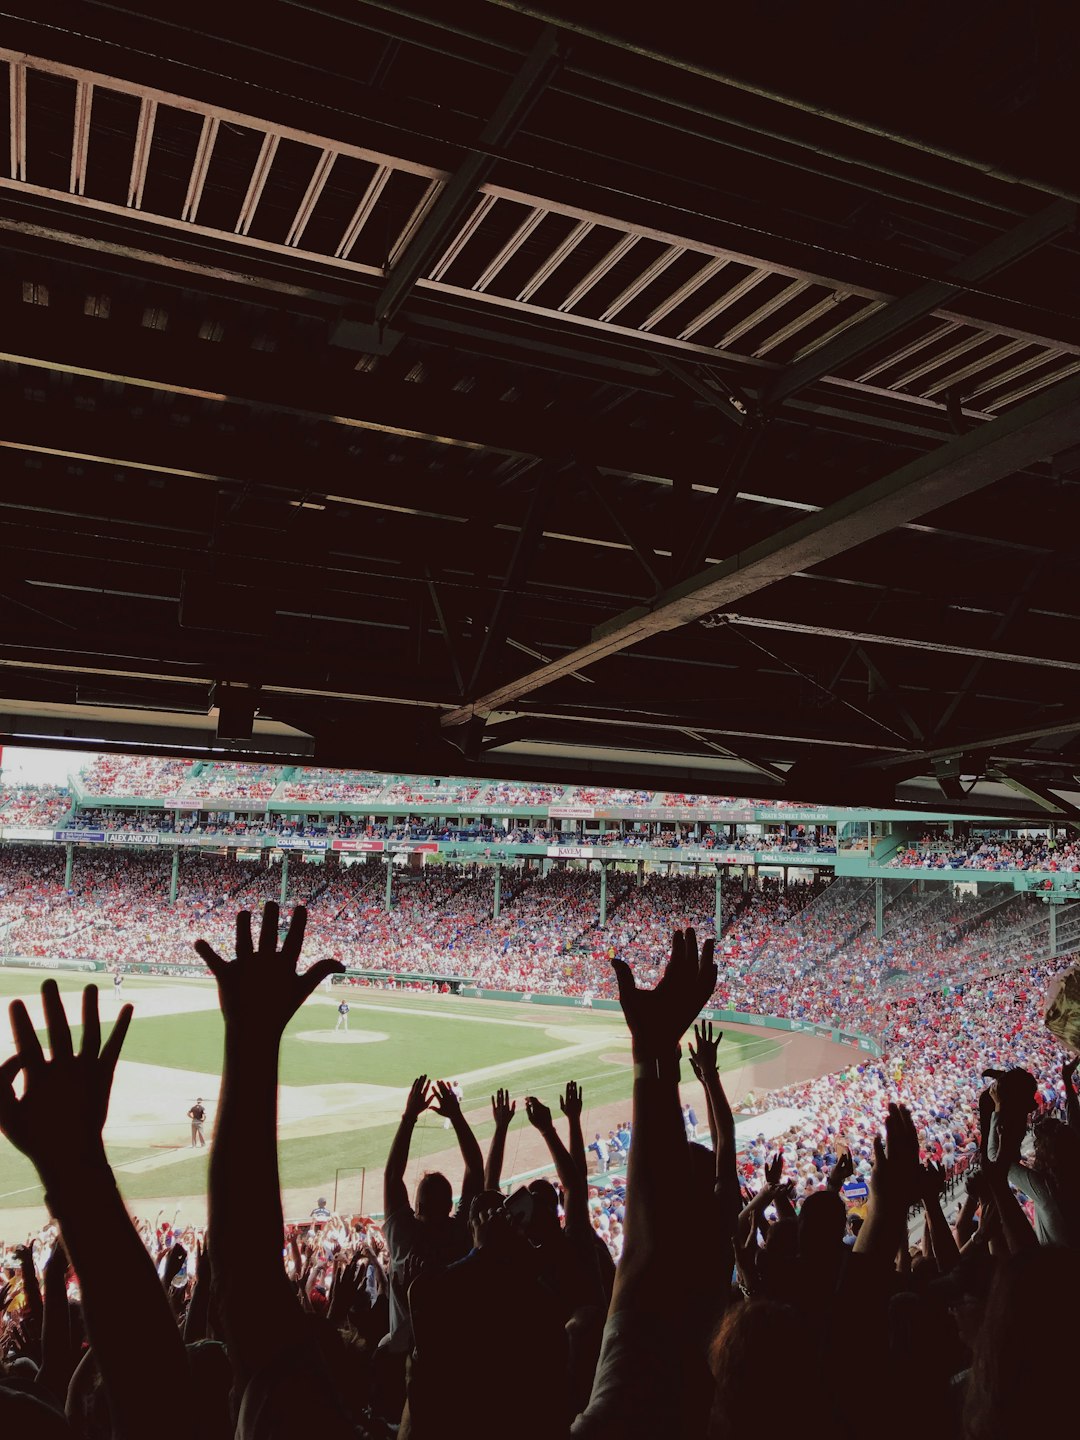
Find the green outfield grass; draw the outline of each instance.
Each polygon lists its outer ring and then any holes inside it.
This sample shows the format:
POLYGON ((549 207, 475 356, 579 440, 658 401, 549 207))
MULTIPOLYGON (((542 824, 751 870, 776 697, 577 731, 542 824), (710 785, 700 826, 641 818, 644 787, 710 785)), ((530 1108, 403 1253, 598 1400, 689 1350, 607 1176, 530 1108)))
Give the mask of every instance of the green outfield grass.
MULTIPOLYGON (((625 1027, 618 1013, 474 1001, 399 992, 359 991, 349 993, 352 1030, 378 1032, 388 1039, 368 1043, 324 1044, 301 1038, 301 1033, 334 1029, 336 1006, 309 1002, 289 1026, 282 1048, 282 1083, 287 1086, 357 1084, 390 1087, 383 1109, 366 1124, 362 1118, 345 1133, 319 1133, 319 1113, 310 1117, 311 1134, 289 1134, 280 1144, 283 1187, 324 1186, 338 1170, 382 1169, 406 1089, 417 1073, 465 1080, 464 1104, 484 1145, 492 1130, 487 1097, 502 1082, 519 1098, 533 1093, 557 1109, 558 1094, 569 1078, 584 1084, 587 1109, 631 1099, 632 1073, 625 1027), (497 1073, 468 1082, 473 1071, 509 1066, 504 1079, 497 1073), (574 1044, 589 1047, 571 1056, 554 1054, 574 1044)), ((178 1125, 168 1145, 183 1145, 183 1112, 195 1097, 195 1077, 220 1075, 223 1023, 216 1009, 138 1016, 141 996, 150 1004, 156 979, 129 977, 122 997, 135 1003, 136 1013, 122 1059, 175 1071, 178 1125)), ((109 1148, 123 1192, 129 1200, 170 1195, 178 1199, 206 1193, 206 1152, 176 1153, 175 1163, 135 1173, 124 1167, 168 1147, 133 1144, 109 1148)), ((30 1163, 0 1138, 0 1210, 34 1204, 40 1195, 30 1163)), ((720 1051, 725 1069, 768 1057, 778 1043, 767 1037, 731 1033, 720 1051)), ((429 1116, 417 1128, 412 1149, 414 1159, 445 1149, 453 1142, 438 1116, 429 1116)), ((0 997, 33 997, 43 976, 30 972, 0 971, 0 997)), ((57 975, 72 1020, 78 1018, 83 976, 57 975)), ((107 1029, 116 1008, 106 976, 102 998, 103 1028, 107 1029)), ((0 1020, 0 1056, 10 1052, 5 1022, 0 1020)), ((178 984, 206 993, 211 982, 187 981, 178 984)), ((508 1147, 508 1172, 513 1163, 513 1130, 508 1147)))

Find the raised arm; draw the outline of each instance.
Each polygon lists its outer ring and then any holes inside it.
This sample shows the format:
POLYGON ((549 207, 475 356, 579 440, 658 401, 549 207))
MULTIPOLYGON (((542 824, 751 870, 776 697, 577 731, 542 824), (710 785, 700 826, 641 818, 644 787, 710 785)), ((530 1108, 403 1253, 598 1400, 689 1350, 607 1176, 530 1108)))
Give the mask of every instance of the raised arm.
POLYGON ((412 1084, 400 1122, 384 1170, 384 1215, 388 1216, 401 1209, 409 1207, 409 1200, 404 1178, 410 1150, 412 1135, 419 1117, 431 1106, 432 1098, 427 1075, 420 1075, 412 1084))
POLYGON ((85 1326, 112 1409, 115 1437, 138 1440, 149 1435, 175 1440, 192 1435, 185 1407, 162 1403, 162 1396, 181 1395, 188 1380, 183 1346, 153 1266, 120 1196, 101 1141, 115 1068, 131 1017, 131 1005, 123 1007, 107 1041, 101 1046, 97 988, 89 985, 83 994, 83 1030, 79 1054, 74 1053, 70 1029, 56 982, 49 979, 41 989, 52 1058, 46 1060, 29 1014, 20 1000, 9 1009, 17 1053, 0 1067, 0 1128, 33 1162, 45 1187, 48 1206, 60 1224, 64 1245, 80 1279, 85 1326), (15 1097, 13 1081, 22 1072, 23 1096, 15 1097))
POLYGON ((827 1178, 827 1188, 838 1194, 842 1194, 844 1184, 854 1176, 854 1164, 850 1148, 845 1146, 841 1151, 827 1178))
POLYGON ((920 1197, 923 1203, 927 1232, 940 1273, 944 1275, 956 1265, 959 1259, 959 1249, 955 1236, 944 1215, 941 1204, 941 1197, 944 1192, 946 1179, 943 1167, 939 1165, 929 1164, 920 1169, 920 1197))
POLYGON ((1020 1153, 1021 1139, 1017 1133, 1020 1127, 1015 1116, 1000 1112, 996 1116, 997 1139, 998 1143, 996 1156, 983 1160, 984 1184, 997 1212, 1008 1251, 1012 1256, 1038 1244, 1037 1237, 1020 1203, 1010 1186, 1010 1173, 1018 1163, 1011 1158, 1020 1153))
POLYGON ((717 1057, 718 1047, 723 1037, 723 1031, 714 1032, 712 1021, 694 1025, 695 1042, 688 1046, 689 1063, 694 1074, 702 1084, 705 1096, 707 1115, 712 1147, 719 1163, 725 1139, 714 1104, 715 1087, 719 1082, 717 1057))
POLYGON ((1062 1062, 1061 1072, 1065 1093, 1065 1104, 1066 1122, 1073 1130, 1080 1130, 1080 1100, 1077 1095, 1074 1083, 1075 1072, 1080 1064, 1080 1054, 1062 1062))
POLYGON ((457 1138, 464 1165, 464 1174, 459 1208, 466 1214, 473 1198, 482 1192, 484 1184, 484 1162, 481 1148, 468 1122, 465 1118, 458 1100, 451 1086, 443 1081, 437 1081, 432 1108, 442 1117, 449 1120, 457 1138))
POLYGON ((711 994, 717 978, 711 939, 699 951, 693 929, 674 933, 671 957, 660 982, 652 992, 639 989, 628 964, 621 960, 614 961, 621 1006, 631 1034, 634 1064, 633 1137, 628 1166, 623 1250, 611 1303, 611 1313, 642 1309, 658 1314, 682 1293, 680 1267, 671 1264, 667 1248, 683 1222, 683 1198, 689 1186, 689 1155, 679 1098, 679 1048, 681 1039, 711 994))
POLYGON ((500 1089, 491 1098, 493 1117, 495 1126, 489 1148, 485 1168, 484 1184, 486 1189, 492 1191, 500 1189, 506 1136, 511 1121, 516 1111, 516 1102, 510 1101, 508 1090, 500 1089))
POLYGON ((526 1113, 530 1123, 538 1130, 544 1140, 556 1169, 565 1200, 566 1230, 568 1235, 579 1235, 589 1231, 587 1165, 583 1162, 577 1163, 555 1128, 551 1110, 534 1095, 526 1098, 526 1113))
POLYGON ((918 1136, 909 1111, 904 1107, 890 1103, 885 1124, 885 1140, 875 1136, 873 1166, 869 1182, 869 1196, 866 1219, 855 1241, 854 1250, 891 1266, 900 1248, 906 1249, 906 1220, 908 1207, 919 1198, 920 1177, 918 1136))
POLYGON ((225 1025, 224 1067, 209 1172, 209 1226, 214 1242, 215 1278, 236 1386, 241 1389, 254 1373, 304 1341, 302 1314, 282 1264, 283 1219, 278 1168, 277 1137, 278 1062, 281 1037, 290 1019, 321 981, 344 967, 334 960, 319 960, 303 974, 297 973, 307 919, 306 908, 297 906, 284 941, 278 946, 279 907, 271 902, 265 905, 257 947, 252 938, 251 914, 245 910, 236 917, 235 959, 228 963, 201 939, 195 948, 215 977, 225 1025))
POLYGON ((74 1356, 71 1341, 70 1316, 67 1295, 67 1281, 68 1259, 62 1243, 58 1240, 46 1265, 44 1279, 44 1302, 41 1345, 42 1363, 37 1383, 63 1405, 74 1368, 74 1356))
POLYGON ((981 1171, 973 1170, 968 1173, 964 1198, 953 1228, 954 1240, 961 1251, 976 1231, 976 1217, 979 1205, 982 1185, 981 1171))
MULTIPOLYGON (((587 1154, 582 1124, 583 1102, 583 1089, 577 1082, 568 1081, 564 1092, 560 1098, 560 1107, 568 1123, 568 1147, 575 1174, 585 1178, 586 1182, 585 1189, 587 1200, 587 1177, 588 1173, 587 1154)), ((565 1191, 567 1185, 560 1179, 565 1191)))

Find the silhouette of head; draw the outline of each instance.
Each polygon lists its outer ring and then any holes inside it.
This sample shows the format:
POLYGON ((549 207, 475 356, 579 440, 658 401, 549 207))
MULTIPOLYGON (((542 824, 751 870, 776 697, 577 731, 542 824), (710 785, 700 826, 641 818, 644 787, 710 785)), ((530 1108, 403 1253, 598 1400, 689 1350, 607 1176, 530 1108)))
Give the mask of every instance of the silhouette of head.
POLYGON ((439 1172, 428 1172, 422 1176, 417 1188, 415 1209, 416 1217, 422 1221, 429 1222, 445 1219, 451 1213, 453 1202, 453 1193, 449 1180, 439 1172))
POLYGON ((809 1258, 823 1257, 836 1252, 836 1248, 842 1244, 847 1220, 844 1202, 834 1191, 825 1189, 807 1196, 802 1205, 799 1215, 799 1255, 809 1258))
POLYGON ((535 1244, 540 1244, 551 1238, 560 1231, 558 1212, 558 1195, 554 1186, 548 1180, 538 1179, 531 1182, 528 1188, 533 1197, 533 1209, 526 1230, 529 1239, 535 1244))

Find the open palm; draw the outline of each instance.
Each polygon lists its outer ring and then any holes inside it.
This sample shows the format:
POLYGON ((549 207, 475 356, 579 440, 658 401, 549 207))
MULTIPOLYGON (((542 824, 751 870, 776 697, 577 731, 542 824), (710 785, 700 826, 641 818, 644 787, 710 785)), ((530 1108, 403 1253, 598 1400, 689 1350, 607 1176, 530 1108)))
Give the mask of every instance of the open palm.
POLYGON ((47 1186, 87 1165, 105 1162, 101 1133, 107 1114, 116 1064, 131 1020, 132 1006, 124 1005, 104 1046, 101 1042, 97 987, 90 985, 83 990, 82 1037, 79 1053, 74 1052, 70 1028, 56 982, 48 979, 41 990, 51 1055, 47 1060, 24 1003, 16 999, 10 1007, 10 1017, 17 1053, 0 1066, 0 1126, 12 1143, 33 1161, 47 1186), (12 1083, 21 1071, 25 1079, 22 1097, 16 1097, 12 1083))
POLYGON ((297 973, 307 921, 306 907, 296 906, 289 929, 278 948, 279 906, 273 902, 265 903, 258 945, 253 944, 250 912, 241 910, 236 919, 235 959, 229 963, 203 939, 195 941, 195 948, 217 981, 220 1004, 228 1026, 237 1031, 279 1037, 290 1019, 312 992, 330 974, 344 972, 344 965, 333 959, 321 959, 302 974, 297 973))

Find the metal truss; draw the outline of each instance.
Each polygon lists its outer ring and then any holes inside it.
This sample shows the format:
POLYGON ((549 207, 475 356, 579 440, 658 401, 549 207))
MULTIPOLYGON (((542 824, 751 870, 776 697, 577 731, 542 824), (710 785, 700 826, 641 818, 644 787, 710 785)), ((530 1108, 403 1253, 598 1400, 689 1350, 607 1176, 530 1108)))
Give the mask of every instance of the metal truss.
MULTIPOLYGON (((396 273, 416 292, 590 332, 691 362, 736 371, 745 390, 778 401, 812 381, 915 409, 939 409, 958 392, 971 420, 988 420, 1080 370, 1080 347, 940 308, 969 281, 996 268, 973 257, 943 282, 897 300, 889 295, 501 185, 478 182, 437 252, 424 256, 423 273, 405 275, 422 251, 416 239, 438 233, 431 220, 458 174, 89 70, 0 49, 8 80, 10 155, 2 189, 153 227, 392 283, 396 273)), ((986 250, 1000 268, 1057 232, 1039 217, 1030 217, 986 250)))

